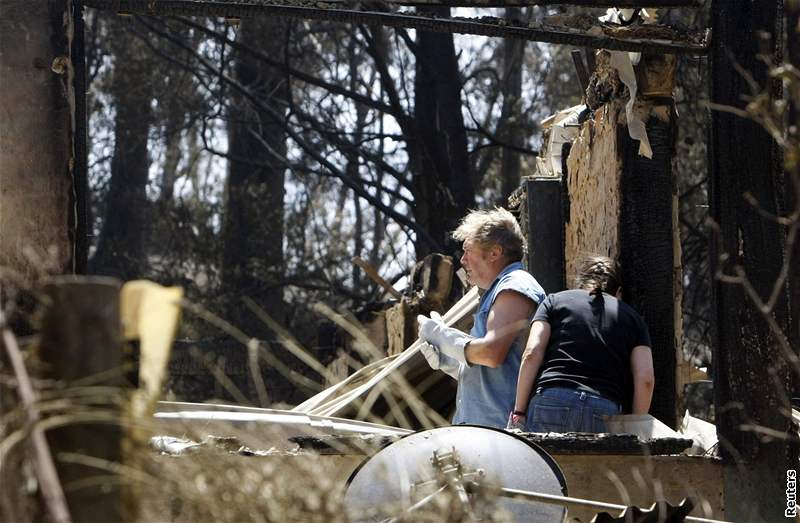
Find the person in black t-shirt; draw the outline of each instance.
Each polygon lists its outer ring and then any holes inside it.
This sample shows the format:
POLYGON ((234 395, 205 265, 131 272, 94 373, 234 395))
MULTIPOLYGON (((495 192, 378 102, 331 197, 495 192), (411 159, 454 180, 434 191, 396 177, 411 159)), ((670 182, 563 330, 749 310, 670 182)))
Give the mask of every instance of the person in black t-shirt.
POLYGON ((633 382, 632 412, 640 415, 649 411, 654 383, 654 375, 649 333, 641 316, 632 308, 618 299, 621 294, 621 286, 616 263, 608 257, 593 256, 584 261, 576 281, 576 289, 548 295, 539 307, 533 319, 518 377, 515 407, 510 414, 507 428, 539 432, 605 432, 604 415, 620 413, 625 383, 633 382), (528 401, 536 383, 535 395, 528 401))

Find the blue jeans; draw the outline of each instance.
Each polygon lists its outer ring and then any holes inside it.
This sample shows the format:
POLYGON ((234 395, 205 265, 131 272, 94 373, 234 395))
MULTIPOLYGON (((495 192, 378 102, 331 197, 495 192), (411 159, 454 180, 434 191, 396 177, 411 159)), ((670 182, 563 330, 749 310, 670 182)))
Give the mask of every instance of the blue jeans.
POLYGON ((564 388, 547 388, 539 389, 529 403, 526 429, 531 432, 584 432, 597 433, 606 431, 603 416, 621 413, 621 407, 616 403, 598 395, 574 389, 564 388))

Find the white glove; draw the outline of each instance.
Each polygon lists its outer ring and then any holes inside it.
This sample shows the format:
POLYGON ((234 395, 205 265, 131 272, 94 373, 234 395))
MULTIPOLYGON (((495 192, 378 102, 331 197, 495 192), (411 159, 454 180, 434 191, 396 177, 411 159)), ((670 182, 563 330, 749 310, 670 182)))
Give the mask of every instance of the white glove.
POLYGON ((506 430, 511 431, 520 431, 524 432, 526 428, 526 415, 517 414, 513 411, 509 414, 509 418, 507 423, 506 430))
POLYGON ((464 353, 467 343, 473 339, 472 337, 455 328, 447 327, 438 313, 432 311, 431 318, 422 315, 418 315, 417 319, 419 326, 419 338, 437 347, 440 351, 442 355, 450 357, 460 363, 469 366, 464 353))
POLYGON ((441 370, 455 379, 458 380, 461 366, 457 361, 445 355, 441 354, 440 350, 427 342, 423 342, 420 350, 431 368, 435 370, 441 370))

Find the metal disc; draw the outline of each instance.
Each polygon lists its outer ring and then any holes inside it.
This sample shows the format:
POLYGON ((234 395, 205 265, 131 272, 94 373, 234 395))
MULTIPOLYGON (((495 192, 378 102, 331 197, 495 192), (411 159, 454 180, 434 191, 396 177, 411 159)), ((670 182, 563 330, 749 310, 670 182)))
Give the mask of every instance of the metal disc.
POLYGON ((562 496, 568 495, 563 474, 553 459, 538 446, 520 437, 502 430, 483 427, 459 425, 439 428, 411 434, 389 445, 362 463, 351 475, 345 495, 345 505, 350 521, 379 521, 392 520, 409 521, 436 520, 446 513, 448 519, 465 520, 545 521, 550 522, 565 521, 566 509, 558 505, 499 497, 495 489, 508 488, 562 496))

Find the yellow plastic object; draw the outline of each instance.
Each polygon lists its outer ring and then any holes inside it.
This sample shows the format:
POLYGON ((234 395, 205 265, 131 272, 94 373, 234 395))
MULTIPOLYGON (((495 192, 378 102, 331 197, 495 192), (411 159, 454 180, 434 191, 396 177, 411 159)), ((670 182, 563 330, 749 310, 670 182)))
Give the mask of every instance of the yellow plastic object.
POLYGON ((160 394, 166 374, 173 339, 179 323, 181 309, 180 302, 183 296, 183 289, 179 287, 165 287, 146 280, 136 280, 125 283, 122 288, 120 310, 124 339, 129 340, 138 339, 140 343, 139 388, 132 399, 132 413, 134 417, 151 415, 160 394))

